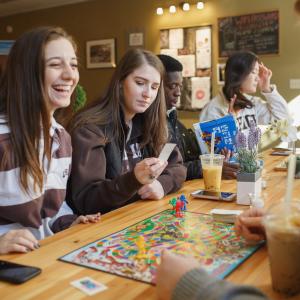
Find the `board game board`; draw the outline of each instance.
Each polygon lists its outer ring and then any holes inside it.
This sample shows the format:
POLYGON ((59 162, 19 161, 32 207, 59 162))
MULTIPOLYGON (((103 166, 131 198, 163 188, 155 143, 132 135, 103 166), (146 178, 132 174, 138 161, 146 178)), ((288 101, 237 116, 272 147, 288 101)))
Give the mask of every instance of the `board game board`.
POLYGON ((200 261, 203 267, 211 274, 219 278, 223 278, 233 270, 242 262, 258 249, 261 245, 247 246, 244 240, 236 236, 233 229, 233 225, 222 223, 216 223, 210 215, 190 212, 183 212, 184 216, 181 218, 176 218, 172 210, 165 210, 142 221, 120 231, 98 240, 68 254, 60 258, 60 260, 130 278, 153 284, 155 276, 156 268, 160 261, 160 254, 163 248, 167 248, 175 253, 183 255, 191 255, 200 261), (145 245, 147 258, 141 259, 137 259, 138 250, 137 241, 142 234, 145 245))

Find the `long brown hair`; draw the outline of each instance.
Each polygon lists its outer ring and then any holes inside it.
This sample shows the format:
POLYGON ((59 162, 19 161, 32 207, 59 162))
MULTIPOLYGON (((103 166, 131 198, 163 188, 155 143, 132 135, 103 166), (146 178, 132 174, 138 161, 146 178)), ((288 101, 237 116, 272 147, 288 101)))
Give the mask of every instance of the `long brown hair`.
POLYGON ((149 108, 142 114, 143 122, 143 135, 141 143, 141 148, 148 144, 154 155, 158 155, 161 148, 167 140, 168 135, 166 121, 166 110, 162 80, 164 73, 163 65, 157 56, 150 52, 142 49, 130 49, 123 57, 119 63, 113 75, 108 88, 104 96, 98 99, 85 108, 83 111, 79 112, 72 121, 69 127, 71 131, 80 126, 90 124, 109 126, 112 124, 112 135, 107 137, 108 139, 115 138, 121 141, 123 132, 121 118, 124 102, 122 90, 122 83, 126 77, 144 64, 147 64, 153 67, 160 73, 161 79, 160 86, 156 98, 149 108))
MULTIPOLYGON (((50 161, 51 152, 50 137, 49 133, 50 127, 50 116, 48 106, 45 95, 44 87, 45 61, 44 57, 45 47, 48 42, 61 38, 66 38, 71 42, 76 50, 73 39, 61 28, 55 27, 40 27, 25 33, 16 40, 9 54, 0 85, 0 113, 4 115, 7 119, 10 132, 11 150, 14 164, 20 167, 20 181, 21 185, 25 191, 29 192, 29 175, 33 178, 35 191, 37 186, 41 191, 43 186, 44 168, 40 165, 39 152, 41 138, 43 138, 44 150, 43 157, 47 157, 50 161)), ((7 156, 5 154, 1 163, 5 165, 7 156)))
POLYGON ((253 69, 256 62, 259 62, 258 57, 253 53, 249 51, 244 51, 242 52, 238 52, 229 57, 226 63, 225 70, 225 83, 223 88, 223 92, 225 97, 229 102, 236 94, 237 98, 234 104, 234 109, 239 110, 237 109, 252 108, 254 104, 241 93, 240 88, 243 82, 253 69))

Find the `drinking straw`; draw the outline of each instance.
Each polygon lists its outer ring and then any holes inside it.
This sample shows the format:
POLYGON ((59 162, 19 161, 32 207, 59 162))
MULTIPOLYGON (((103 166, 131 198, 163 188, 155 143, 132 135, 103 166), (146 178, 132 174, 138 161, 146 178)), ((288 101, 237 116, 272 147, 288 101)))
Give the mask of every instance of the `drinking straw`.
POLYGON ((292 196, 293 187, 294 179, 296 164, 296 156, 293 154, 291 154, 289 158, 288 167, 288 168, 287 187, 285 197, 285 201, 286 203, 290 203, 292 196))
POLYGON ((215 133, 213 130, 211 137, 211 144, 210 159, 210 165, 213 165, 214 149, 215 141, 215 133))

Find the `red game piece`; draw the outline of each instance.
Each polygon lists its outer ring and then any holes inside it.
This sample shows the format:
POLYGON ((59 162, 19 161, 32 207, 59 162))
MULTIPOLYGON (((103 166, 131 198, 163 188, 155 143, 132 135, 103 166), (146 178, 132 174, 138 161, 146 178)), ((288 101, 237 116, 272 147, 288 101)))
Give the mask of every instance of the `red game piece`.
POLYGON ((182 206, 182 202, 179 200, 177 200, 175 208, 175 216, 180 218, 183 217, 182 211, 181 210, 182 206))

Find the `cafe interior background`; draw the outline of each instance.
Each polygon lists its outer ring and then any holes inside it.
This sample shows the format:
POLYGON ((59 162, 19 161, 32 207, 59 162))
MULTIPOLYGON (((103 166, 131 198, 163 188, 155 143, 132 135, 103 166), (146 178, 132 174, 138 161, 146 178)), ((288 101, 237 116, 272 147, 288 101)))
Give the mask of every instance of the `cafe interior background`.
MULTIPOLYGON (((273 71, 272 82, 276 84, 279 91, 289 103, 293 112, 299 111, 300 105, 300 15, 295 12, 294 7, 296 0, 210 0, 202 1, 201 7, 197 7, 199 1, 186 1, 190 7, 188 11, 183 10, 183 1, 173 0, 51 0, 0 0, 0 41, 12 41, 25 31, 31 28, 44 25, 56 25, 65 28, 67 32, 73 35, 79 47, 78 51, 80 66, 80 84, 86 90, 88 101, 102 94, 114 70, 114 66, 119 60, 129 47, 139 46, 158 54, 160 50, 160 32, 164 29, 170 29, 208 26, 211 30, 211 78, 210 97, 215 96, 221 87, 218 76, 218 67, 226 62, 226 58, 219 56, 218 19, 233 16, 238 16, 278 11, 279 38, 278 53, 260 55, 260 60, 273 71), (92 68, 87 61, 87 45, 107 40, 114 43, 114 59, 112 63, 101 68, 95 64, 92 68), (157 14, 157 8, 162 8, 163 15, 157 14), (176 12, 170 13, 171 5, 175 6, 176 12)), ((179 117, 188 128, 198 121, 199 110, 180 110, 179 117)), ((0 65, 5 60, 6 56, 0 54, 0 65)), ((300 126, 300 119, 296 124, 300 126)))

